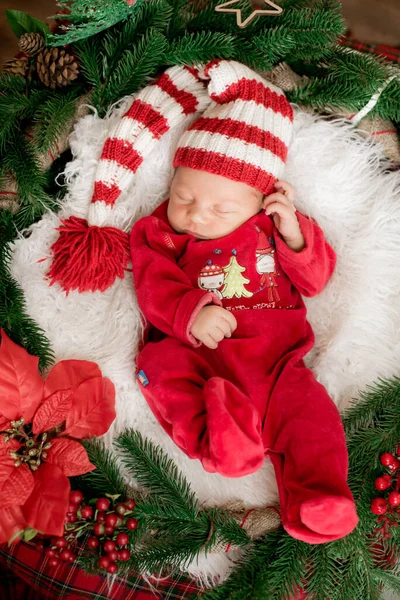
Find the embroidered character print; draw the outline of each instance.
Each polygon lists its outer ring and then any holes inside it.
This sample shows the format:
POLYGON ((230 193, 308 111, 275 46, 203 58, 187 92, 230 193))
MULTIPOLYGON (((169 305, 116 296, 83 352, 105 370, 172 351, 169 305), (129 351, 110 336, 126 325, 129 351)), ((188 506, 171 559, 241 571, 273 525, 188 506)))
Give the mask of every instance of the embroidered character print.
POLYGON ((234 297, 234 296, 238 298, 243 297, 249 298, 254 294, 247 290, 244 286, 250 282, 250 280, 246 278, 241 274, 245 271, 245 268, 238 263, 236 256, 236 250, 232 250, 232 256, 228 265, 222 268, 225 273, 224 286, 222 292, 222 296, 229 299, 234 297))
POLYGON ((267 237, 265 233, 257 228, 258 232, 258 241, 256 251, 256 270, 261 275, 260 280, 260 291, 268 287, 268 302, 277 302, 281 300, 278 292, 278 285, 276 280, 279 274, 276 270, 276 266, 274 256, 275 250, 271 242, 267 237))
POLYGON ((223 271, 221 267, 213 264, 211 260, 207 260, 207 262, 200 272, 198 278, 198 284, 200 288, 204 290, 211 291, 216 294, 218 298, 222 299, 223 296, 219 288, 223 287, 224 280, 224 276, 223 271))

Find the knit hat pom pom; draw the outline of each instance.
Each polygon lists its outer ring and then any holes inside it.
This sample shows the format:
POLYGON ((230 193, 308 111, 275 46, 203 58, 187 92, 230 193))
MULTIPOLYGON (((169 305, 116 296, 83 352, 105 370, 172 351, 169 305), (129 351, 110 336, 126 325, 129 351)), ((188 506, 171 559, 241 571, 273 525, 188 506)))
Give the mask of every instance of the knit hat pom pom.
POLYGON ((107 227, 89 226, 85 219, 72 216, 62 221, 62 226, 56 229, 61 233, 51 248, 53 255, 53 262, 47 275, 51 281, 50 286, 58 282, 66 293, 76 289, 80 292, 92 291, 104 291, 114 283, 117 277, 123 279, 129 260, 129 237, 127 233, 113 227, 107 227))

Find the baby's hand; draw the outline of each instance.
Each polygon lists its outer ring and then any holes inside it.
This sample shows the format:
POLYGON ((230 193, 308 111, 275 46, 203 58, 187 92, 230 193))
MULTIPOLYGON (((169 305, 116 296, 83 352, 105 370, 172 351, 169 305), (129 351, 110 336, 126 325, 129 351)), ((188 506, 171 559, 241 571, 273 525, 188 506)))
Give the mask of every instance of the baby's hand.
POLYGON ((219 306, 211 305, 207 305, 200 310, 192 326, 190 331, 192 335, 210 349, 216 349, 220 341, 225 337, 231 337, 232 332, 236 329, 237 325, 235 317, 227 310, 219 306))
POLYGON ((304 248, 305 244, 304 238, 300 228, 296 214, 296 209, 294 205, 294 199, 295 195, 293 187, 288 183, 282 180, 277 180, 274 186, 278 191, 264 198, 263 207, 267 215, 272 215, 274 223, 287 245, 293 250, 299 252, 304 248))

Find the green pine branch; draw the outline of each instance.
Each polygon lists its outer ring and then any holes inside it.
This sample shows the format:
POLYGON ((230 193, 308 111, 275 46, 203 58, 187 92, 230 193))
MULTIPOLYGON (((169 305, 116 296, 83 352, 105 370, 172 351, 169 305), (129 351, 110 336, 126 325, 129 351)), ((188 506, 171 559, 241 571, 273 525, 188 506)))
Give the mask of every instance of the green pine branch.
MULTIPOLYGON (((380 87, 384 85, 388 78, 399 71, 377 57, 358 53, 338 45, 326 50, 318 75, 311 77, 309 82, 298 89, 287 94, 291 102, 308 105, 323 111, 328 107, 333 110, 346 108, 356 112, 365 106, 380 87)), ((390 82, 370 115, 376 114, 380 116, 398 121, 400 120, 400 82, 397 76, 390 82)))
POLYGON ((39 367, 42 371, 54 362, 54 355, 50 344, 40 327, 27 315, 23 292, 11 275, 9 266, 11 259, 12 248, 11 243, 15 236, 16 232, 12 214, 8 211, 2 210, 0 214, 0 325, 14 342, 23 347, 32 355, 39 357, 39 367))
POLYGON ((185 32, 182 37, 172 40, 166 53, 166 62, 170 64, 184 64, 189 65, 204 63, 216 57, 223 56, 227 59, 234 58, 236 53, 237 40, 234 36, 219 32, 202 31, 194 33, 185 32))
POLYGON ((54 151, 57 147, 57 143, 69 127, 74 117, 76 103, 79 93, 79 88, 74 87, 64 95, 57 93, 51 94, 43 103, 39 105, 34 115, 33 122, 35 126, 33 131, 34 137, 34 142, 37 149, 40 152, 54 151))
POLYGON ((6 171, 8 171, 14 176, 17 187, 18 197, 20 208, 14 217, 14 223, 18 229, 23 229, 29 226, 49 210, 56 210, 58 206, 57 199, 49 195, 45 190, 47 182, 46 174, 42 172, 38 163, 36 155, 36 150, 31 142, 28 141, 25 136, 20 134, 8 145, 7 152, 2 158, 2 168, 6 171))
POLYGON ((90 462, 96 466, 96 470, 88 473, 81 477, 84 483, 85 489, 90 489, 94 495, 99 494, 101 495, 107 493, 112 495, 116 494, 127 495, 127 487, 121 474, 117 459, 111 451, 105 448, 103 442, 98 439, 91 439, 82 441, 87 452, 90 462))
POLYGON ((121 455, 123 464, 128 472, 136 479, 139 484, 156 497, 160 505, 175 509, 190 519, 194 519, 198 513, 198 503, 187 481, 170 458, 163 453, 161 449, 142 437, 140 433, 133 430, 127 430, 116 437, 115 444, 121 455))

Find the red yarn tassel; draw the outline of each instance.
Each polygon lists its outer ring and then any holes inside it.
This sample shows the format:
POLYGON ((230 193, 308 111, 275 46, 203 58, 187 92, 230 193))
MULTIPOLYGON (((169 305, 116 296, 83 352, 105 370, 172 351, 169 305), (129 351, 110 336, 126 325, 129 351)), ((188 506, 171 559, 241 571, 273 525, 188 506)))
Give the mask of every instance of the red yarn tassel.
POLYGON ((117 277, 123 279, 129 260, 129 237, 127 233, 113 227, 107 227, 89 226, 86 220, 73 216, 61 221, 63 225, 56 229, 60 232, 60 236, 52 246, 53 261, 48 274, 52 285, 57 282, 68 294, 72 289, 81 292, 92 291, 104 291, 113 284, 117 277))

